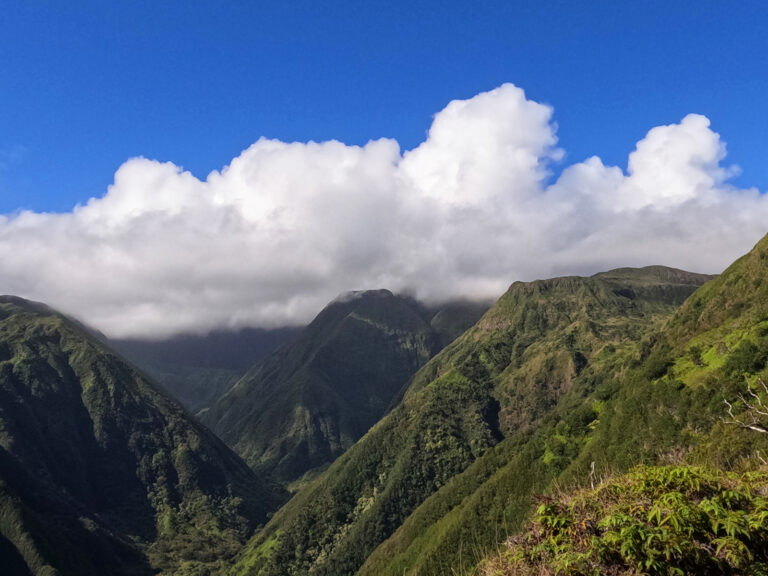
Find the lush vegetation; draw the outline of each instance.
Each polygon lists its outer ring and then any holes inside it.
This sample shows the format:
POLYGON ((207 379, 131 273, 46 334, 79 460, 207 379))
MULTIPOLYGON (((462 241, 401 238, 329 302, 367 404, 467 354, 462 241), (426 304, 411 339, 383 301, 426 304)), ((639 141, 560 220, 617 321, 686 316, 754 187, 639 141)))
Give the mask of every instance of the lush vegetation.
POLYGON ((282 501, 283 493, 260 478, 215 436, 187 416, 181 407, 157 390, 146 378, 69 320, 40 305, 4 296, 0 301, 0 546, 15 550, 17 563, 33 574, 147 574, 159 571, 204 574, 215 571, 234 554, 249 534, 282 501))
POLYGON ((623 270, 590 278, 568 278, 514 285, 474 328, 448 346, 417 374, 405 395, 404 401, 316 480, 307 486, 249 543, 233 573, 274 574, 353 574, 360 570, 368 574, 445 573, 458 563, 474 564, 482 553, 482 547, 467 551, 476 541, 489 545, 499 541, 499 526, 522 524, 531 490, 544 488, 548 479, 565 470, 584 444, 600 409, 596 406, 581 408, 580 403, 596 384, 592 376, 601 365, 615 367, 631 357, 630 349, 639 339, 652 333, 707 278, 662 268, 623 270))
POLYGON ((762 472, 741 475, 690 467, 640 467, 626 475, 611 479, 595 489, 543 499, 528 530, 509 541, 506 550, 485 562, 480 571, 483 576, 514 576, 537 575, 590 576, 632 574, 667 575, 704 574, 739 574, 762 575, 768 573, 768 473, 762 472))
POLYGON ((717 471, 751 469, 764 463, 768 443, 766 435, 749 428, 756 423, 763 426, 768 418, 756 411, 768 400, 764 386, 768 348, 766 317, 768 294, 760 279, 767 274, 765 253, 768 240, 763 240, 755 249, 693 295, 674 316, 663 331, 638 343, 636 355, 621 378, 606 378, 598 372, 597 384, 585 402, 599 403, 600 413, 584 446, 558 478, 560 486, 585 481, 592 462, 600 475, 627 469, 640 463, 683 462, 717 471))
POLYGON ((422 574, 469 573, 481 557, 507 535, 516 533, 531 510, 533 494, 548 492, 558 486, 585 482, 594 463, 598 478, 642 463, 687 462, 717 469, 748 469, 763 461, 768 447, 765 436, 744 426, 753 422, 748 403, 758 407, 767 400, 762 384, 768 377, 765 366, 768 349, 766 318, 768 297, 759 279, 768 273, 760 256, 768 241, 764 241, 717 279, 697 291, 660 332, 636 336, 626 348, 608 343, 589 362, 549 416, 539 419, 527 439, 509 435, 500 445, 418 508, 395 534, 370 555, 361 574, 422 574), (729 400, 734 408, 730 415, 724 400, 729 400), (481 470, 480 480, 472 476, 481 470))
POLYGON ((414 372, 442 347, 444 340, 471 326, 486 308, 478 304, 455 303, 433 311, 408 298, 396 296, 384 289, 344 296, 329 304, 292 344, 283 348, 256 365, 201 418, 255 469, 285 483, 295 481, 312 469, 328 465, 364 434, 395 403, 414 372))
POLYGON ((325 471, 305 480, 294 497, 240 548, 280 495, 134 370, 59 316, 27 303, 6 299, 0 307, 0 554, 15 573, 109 573, 140 574, 158 571, 182 574, 380 576, 467 574, 768 574, 768 281, 768 237, 716 279, 659 267, 515 284, 470 330, 448 344, 409 380, 410 373, 453 336, 474 312, 462 307, 435 312, 382 291, 330 305, 295 343, 255 366, 214 412, 239 424, 252 465, 286 481, 341 454, 325 471), (355 436, 388 411, 357 443, 355 436))

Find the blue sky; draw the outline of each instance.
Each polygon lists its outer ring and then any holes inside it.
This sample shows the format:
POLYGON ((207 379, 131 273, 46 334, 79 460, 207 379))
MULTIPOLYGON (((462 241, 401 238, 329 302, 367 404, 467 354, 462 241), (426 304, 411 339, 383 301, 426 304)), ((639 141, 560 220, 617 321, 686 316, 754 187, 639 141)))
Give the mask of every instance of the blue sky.
POLYGON ((768 232, 768 112, 768 4, 757 2, 618 1, 328 2, 76 1, 4 2, 0 29, 0 292, 45 302, 113 336, 159 337, 215 329, 307 323, 329 300, 348 290, 388 288, 431 302, 460 298, 496 298, 514 281, 658 264, 713 274, 721 271, 768 232))
POLYGON ((524 89, 528 98, 553 105, 565 165, 598 154, 606 163, 626 167, 626 156, 652 126, 677 122, 690 111, 706 115, 728 145, 728 162, 742 166, 735 184, 768 189, 765 137, 768 133, 768 10, 762 2, 236 2, 10 2, 4 4, 0 32, 0 210, 64 211, 106 191, 118 166, 133 156, 172 161, 201 177, 226 163, 261 136, 290 141, 337 139, 348 144, 363 144, 372 138, 393 137, 407 150, 423 142, 433 115, 454 99, 464 99, 509 81, 524 89))

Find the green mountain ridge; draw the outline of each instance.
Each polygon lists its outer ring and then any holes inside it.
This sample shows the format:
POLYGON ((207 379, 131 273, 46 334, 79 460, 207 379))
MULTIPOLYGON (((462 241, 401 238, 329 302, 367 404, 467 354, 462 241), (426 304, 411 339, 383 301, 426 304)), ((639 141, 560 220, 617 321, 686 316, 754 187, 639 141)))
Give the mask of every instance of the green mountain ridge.
MULTIPOLYGON (((533 507, 533 494, 563 491, 563 486, 584 486, 594 469, 593 482, 640 464, 681 464, 672 474, 702 474, 720 478, 732 471, 750 470, 763 464, 759 456, 768 450, 766 438, 734 423, 723 401, 730 398, 737 420, 750 422, 751 415, 739 396, 747 396, 744 385, 751 383, 754 392, 763 396, 759 381, 767 378, 768 340, 768 289, 761 280, 767 277, 768 236, 718 277, 699 288, 656 333, 647 334, 624 351, 605 348, 576 380, 573 390, 562 397, 553 412, 525 435, 510 436, 422 504, 385 543, 369 556, 359 574, 419 574, 472 573, 487 551, 493 551, 506 536, 520 533, 533 507), (701 465, 712 471, 697 472, 689 467, 701 465)), ((675 552, 665 558, 661 539, 638 549, 628 536, 639 524, 628 519, 615 545, 640 556, 603 558, 607 564, 582 564, 567 555, 568 545, 581 560, 595 552, 567 539, 559 541, 559 554, 537 557, 538 564, 506 566, 508 555, 520 554, 519 537, 500 558, 492 552, 482 574, 632 574, 638 568, 650 574, 690 573, 691 557, 675 552)), ((759 545, 740 557, 743 548, 723 526, 700 538, 719 538, 718 545, 734 547, 731 560, 719 554, 698 561, 722 567, 709 573, 755 573, 745 558, 760 551, 759 545)), ((661 534, 665 529, 645 519, 647 533, 661 534)), ((575 522, 590 524, 592 516, 576 516, 575 522)), ((639 497, 629 506, 651 506, 639 497)), ((683 530, 700 529, 683 523, 683 530)), ((765 482, 757 488, 766 492, 765 482)))
MULTIPOLYGON (((514 284, 474 327, 445 348, 416 374, 400 405, 379 422, 315 481, 300 491, 247 546, 232 574, 289 574, 436 574, 449 572, 462 553, 455 537, 462 523, 439 526, 441 520, 489 481, 512 459, 527 458, 531 438, 545 421, 552 420, 562 400, 572 397, 596 367, 630 354, 635 344, 658 329, 684 300, 710 277, 659 267, 621 269, 587 278, 573 277, 514 284), (408 523, 417 517, 418 530, 408 523), (431 509, 421 518, 422 505, 431 509), (452 552, 440 547, 449 541, 452 552), (472 469, 474 477, 461 474, 472 469)), ((538 466, 528 457, 526 472, 533 474, 538 466)))
POLYGON ((217 570, 238 548, 242 540, 285 498, 281 490, 260 478, 234 453, 141 374, 77 324, 41 304, 9 296, 0 297, 0 550, 15 574, 153 574, 158 572, 206 574, 217 570))
POLYGON ((433 309, 406 297, 397 296, 386 290, 369 290, 342 295, 327 306, 301 333, 297 339, 255 365, 209 410, 200 417, 253 467, 285 482, 297 480, 310 470, 328 465, 364 434, 396 402, 412 375, 450 339, 473 324, 488 307, 480 303, 452 303, 433 309))

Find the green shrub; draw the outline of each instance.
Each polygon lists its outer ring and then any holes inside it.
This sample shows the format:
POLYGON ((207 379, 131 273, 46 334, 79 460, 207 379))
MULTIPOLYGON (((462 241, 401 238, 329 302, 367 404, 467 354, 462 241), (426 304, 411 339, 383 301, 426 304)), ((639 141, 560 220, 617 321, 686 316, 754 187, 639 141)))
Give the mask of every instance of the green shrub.
POLYGON ((571 497, 543 500, 528 531, 511 539, 506 550, 483 565, 480 572, 485 576, 528 575, 551 575, 579 576, 609 574, 683 575, 690 574, 765 574, 768 567, 768 474, 761 472, 742 475, 683 466, 677 467, 641 467, 589 491, 582 491, 571 497))

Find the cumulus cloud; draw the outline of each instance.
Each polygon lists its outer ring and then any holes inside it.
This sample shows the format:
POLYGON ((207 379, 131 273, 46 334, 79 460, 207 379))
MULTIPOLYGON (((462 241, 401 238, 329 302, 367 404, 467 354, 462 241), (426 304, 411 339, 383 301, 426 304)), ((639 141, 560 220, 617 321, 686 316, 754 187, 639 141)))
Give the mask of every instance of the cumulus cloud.
POLYGON ((22 213, 0 216, 0 291, 43 301, 75 315, 112 336, 163 336, 225 327, 270 326, 306 322, 336 295, 352 289, 385 287, 429 300, 499 296, 511 281, 658 263, 704 272, 718 272, 766 233, 768 200, 755 189, 739 190, 727 184, 736 169, 723 165, 727 148, 705 117, 691 114, 676 124, 652 128, 629 156, 626 172, 593 157, 565 168, 554 182, 549 169, 560 159, 552 108, 527 99, 522 89, 508 84, 466 100, 452 102, 436 115, 424 143, 404 153, 395 140, 380 139, 361 147, 335 142, 288 143, 261 138, 224 168, 201 180, 173 164, 135 157, 120 166, 107 193, 65 213, 22 213))

